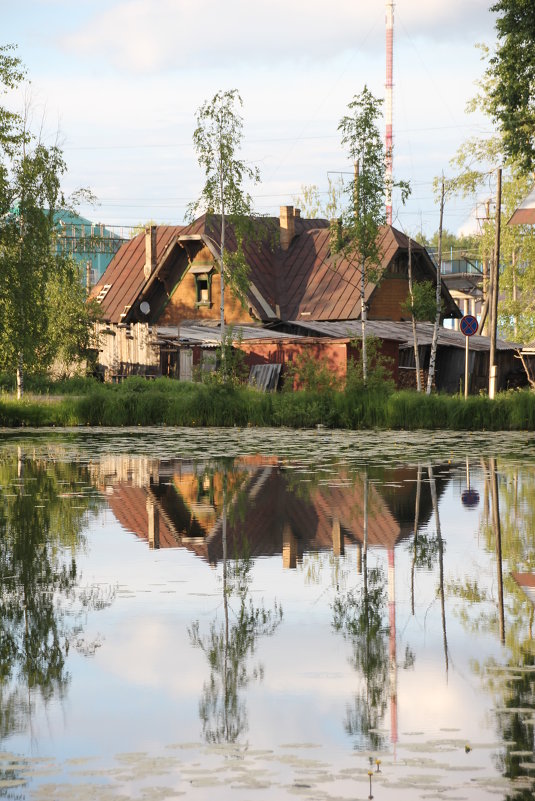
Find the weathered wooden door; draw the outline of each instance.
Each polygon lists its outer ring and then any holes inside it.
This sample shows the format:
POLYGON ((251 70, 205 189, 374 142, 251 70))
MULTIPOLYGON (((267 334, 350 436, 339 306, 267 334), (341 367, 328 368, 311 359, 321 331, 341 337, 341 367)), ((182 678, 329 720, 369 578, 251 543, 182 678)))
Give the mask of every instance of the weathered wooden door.
POLYGON ((183 381, 193 381, 193 351, 190 349, 180 349, 180 367, 179 378, 183 381))

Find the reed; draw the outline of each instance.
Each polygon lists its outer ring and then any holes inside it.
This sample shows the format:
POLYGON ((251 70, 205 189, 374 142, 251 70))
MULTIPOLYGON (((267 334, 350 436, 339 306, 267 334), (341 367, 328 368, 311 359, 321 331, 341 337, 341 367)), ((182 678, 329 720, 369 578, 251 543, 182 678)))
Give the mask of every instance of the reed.
POLYGON ((78 385, 78 393, 56 398, 49 396, 18 401, 7 395, 0 396, 0 427, 89 425, 94 426, 150 426, 159 425, 201 427, 218 426, 281 426, 295 428, 310 428, 318 426, 345 429, 444 429, 473 431, 478 430, 535 430, 535 393, 528 390, 505 392, 492 401, 487 396, 462 397, 437 394, 428 396, 411 391, 393 392, 379 389, 371 390, 356 389, 350 392, 341 392, 331 389, 322 392, 313 390, 267 394, 242 386, 209 385, 161 379, 151 381, 141 378, 132 378, 119 385, 104 385, 93 381, 86 385, 78 385))

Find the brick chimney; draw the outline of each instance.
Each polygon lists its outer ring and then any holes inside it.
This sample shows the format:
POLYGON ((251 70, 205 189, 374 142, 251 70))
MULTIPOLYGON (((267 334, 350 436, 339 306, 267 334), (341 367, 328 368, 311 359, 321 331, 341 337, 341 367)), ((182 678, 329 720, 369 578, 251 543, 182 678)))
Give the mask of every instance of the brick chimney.
POLYGON ((146 279, 149 279, 156 269, 156 237, 157 229, 155 225, 152 225, 145 228, 145 259, 144 274, 146 279))
POLYGON ((280 245, 282 250, 285 251, 289 248, 292 240, 295 234, 295 217, 301 212, 294 216, 294 208, 291 206, 280 206, 280 245))

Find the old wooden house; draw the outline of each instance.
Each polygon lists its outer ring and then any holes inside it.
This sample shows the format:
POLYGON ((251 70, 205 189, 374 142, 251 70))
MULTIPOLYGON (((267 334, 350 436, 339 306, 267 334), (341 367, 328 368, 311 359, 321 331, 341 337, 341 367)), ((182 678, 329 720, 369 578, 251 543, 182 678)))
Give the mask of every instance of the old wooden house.
MULTIPOLYGON (((188 380, 196 367, 207 370, 214 363, 214 350, 220 342, 219 321, 220 272, 219 268, 220 228, 218 216, 204 215, 188 226, 153 226, 123 245, 91 293, 102 311, 98 328, 101 370, 111 380, 131 373, 176 375, 188 380)), ((361 267, 357 252, 349 258, 332 250, 333 229, 327 220, 302 218, 298 209, 283 205, 279 217, 260 217, 251 219, 252 233, 243 240, 243 250, 248 269, 248 288, 245 298, 239 299, 229 286, 225 287, 225 322, 235 327, 235 342, 245 352, 248 364, 285 363, 304 350, 325 361, 338 376, 344 377, 348 360, 355 355, 355 336, 348 326, 334 335, 303 329, 301 323, 353 323, 361 317, 361 267)), ((408 238, 391 226, 385 226, 380 235, 381 264, 378 281, 364 284, 368 319, 372 321, 402 321, 408 317, 404 306, 408 293, 408 238)), ((425 249, 415 241, 411 242, 414 280, 436 282, 436 268, 425 249)), ((407 342, 406 332, 384 330, 380 336, 382 353, 390 358, 396 380, 399 348, 407 342)), ((442 289, 444 316, 456 318, 461 313, 444 285, 442 289)), ((237 244, 231 227, 226 230, 226 246, 232 251, 237 244)))

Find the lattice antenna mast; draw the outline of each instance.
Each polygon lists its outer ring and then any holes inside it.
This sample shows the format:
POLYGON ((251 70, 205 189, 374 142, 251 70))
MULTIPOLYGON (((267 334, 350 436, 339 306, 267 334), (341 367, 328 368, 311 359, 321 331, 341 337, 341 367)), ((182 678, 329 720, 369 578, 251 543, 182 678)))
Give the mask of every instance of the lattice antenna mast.
POLYGON ((393 126, 392 122, 393 118, 393 37, 394 15, 394 4, 392 0, 387 0, 386 5, 386 87, 385 120, 386 125, 385 136, 387 192, 386 201, 386 214, 387 224, 392 225, 392 188, 391 190, 393 175, 393 126))

